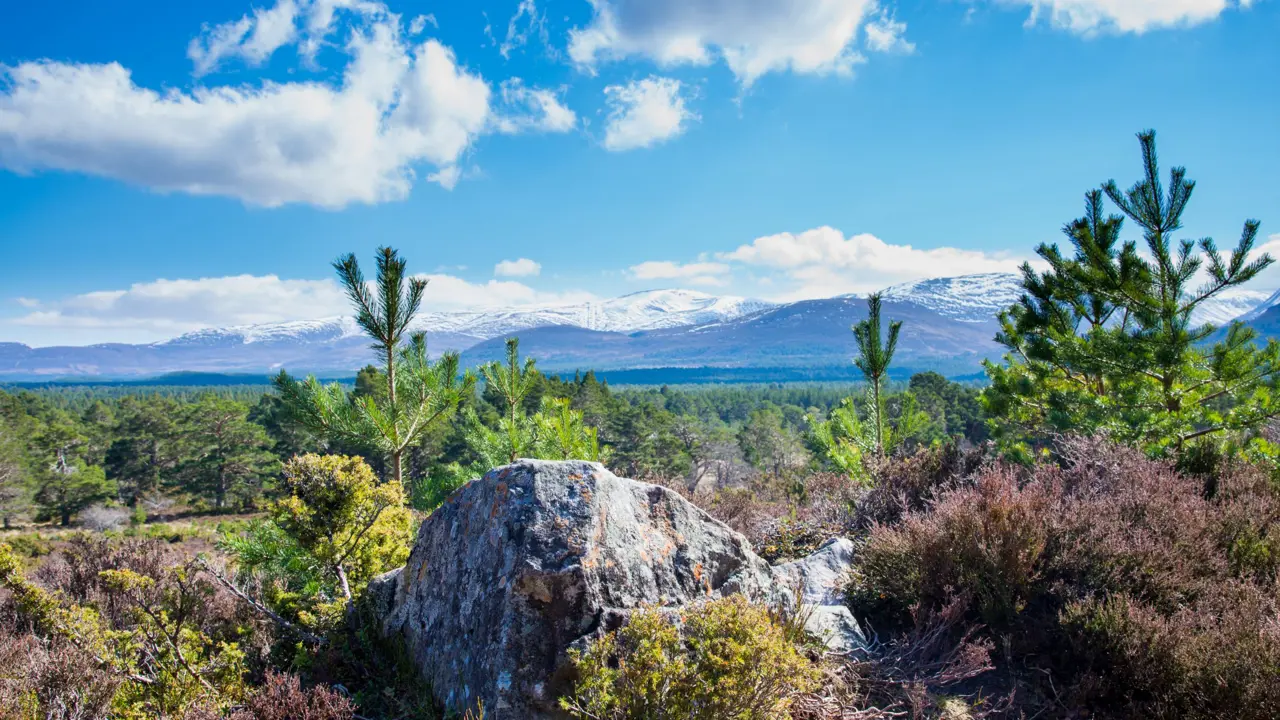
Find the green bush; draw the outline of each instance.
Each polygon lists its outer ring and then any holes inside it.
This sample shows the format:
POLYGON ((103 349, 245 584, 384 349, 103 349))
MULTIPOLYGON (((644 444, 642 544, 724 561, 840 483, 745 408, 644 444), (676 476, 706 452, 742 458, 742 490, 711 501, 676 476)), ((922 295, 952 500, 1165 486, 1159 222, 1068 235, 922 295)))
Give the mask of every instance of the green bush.
POLYGON ((739 595, 686 608, 675 619, 652 607, 636 612, 625 626, 598 639, 582 652, 570 651, 580 677, 572 693, 560 703, 574 718, 666 720, 770 720, 788 718, 792 696, 815 689, 819 672, 790 638, 788 629, 764 608, 752 605, 739 595))

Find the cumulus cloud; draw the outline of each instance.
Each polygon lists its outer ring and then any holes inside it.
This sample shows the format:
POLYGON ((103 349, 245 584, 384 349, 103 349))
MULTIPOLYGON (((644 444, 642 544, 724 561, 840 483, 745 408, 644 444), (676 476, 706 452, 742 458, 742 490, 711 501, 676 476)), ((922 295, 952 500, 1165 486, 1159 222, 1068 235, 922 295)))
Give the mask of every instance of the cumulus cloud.
POLYGON ((515 260, 504 260, 496 264, 494 270, 495 276, 504 277, 517 277, 536 276, 540 274, 541 268, 540 264, 528 258, 522 258, 515 260))
POLYGON ((593 301, 597 299, 595 295, 586 291, 570 290, 555 292, 541 291, 519 281, 492 279, 478 284, 455 276, 443 274, 419 275, 429 281, 424 297, 423 308, 427 312, 501 309, 508 310, 526 307, 566 305, 593 301))
POLYGON ((726 262, 738 262, 782 273, 791 285, 781 299, 828 297, 836 294, 871 292, 895 283, 930 277, 943 277, 992 272, 1015 272, 1024 259, 1003 254, 947 247, 925 249, 887 243, 871 234, 860 234, 847 237, 839 230, 825 226, 799 233, 782 233, 761 237, 730 252, 717 254, 717 259, 726 262))
POLYGON ((605 88, 606 101, 609 109, 604 141, 605 148, 612 151, 621 151, 649 147, 683 134, 689 122, 698 120, 698 116, 687 108, 680 81, 670 78, 652 76, 626 85, 612 85, 605 88))
MULTIPOLYGON (((405 41, 398 18, 379 4, 351 0, 313 0, 299 24, 307 38, 326 35, 335 24, 334 12, 358 13, 366 22, 353 24, 344 48, 348 61, 339 82, 262 82, 259 86, 199 86, 190 92, 154 90, 136 85, 129 70, 116 63, 86 64, 40 61, 0 68, 0 166, 22 173, 51 169, 105 176, 157 190, 234 197, 252 205, 273 206, 297 202, 331 208, 405 198, 423 165, 428 179, 449 188, 460 178, 459 163, 478 137, 489 131, 567 130, 569 113, 551 93, 519 85, 509 102, 522 104, 525 113, 514 120, 495 117, 490 84, 460 64, 452 50, 434 39, 413 45, 405 41)), ((212 28, 208 34, 235 39, 235 54, 255 59, 274 42, 252 43, 269 16, 291 5, 283 0, 274 8, 232 25, 247 24, 238 40, 230 30, 212 28)), ((208 49, 222 41, 206 40, 201 58, 213 62, 233 52, 208 49)))
POLYGON ((997 0, 1000 4, 1030 7, 1029 26, 1043 21, 1057 27, 1081 34, 1093 34, 1102 31, 1141 33, 1154 29, 1191 26, 1215 19, 1229 8, 1249 8, 1254 0, 997 0))
POLYGON ((629 267, 629 273, 636 280, 678 280, 692 285, 721 286, 726 285, 731 268, 727 264, 702 261, 683 264, 669 261, 648 261, 629 267))
POLYGON ((571 30, 568 49, 571 60, 589 69, 604 61, 642 55, 666 66, 681 64, 705 65, 722 59, 742 84, 747 86, 766 73, 777 72, 849 74, 862 58, 854 47, 859 28, 878 7, 875 0, 590 0, 594 13, 589 25, 571 30))

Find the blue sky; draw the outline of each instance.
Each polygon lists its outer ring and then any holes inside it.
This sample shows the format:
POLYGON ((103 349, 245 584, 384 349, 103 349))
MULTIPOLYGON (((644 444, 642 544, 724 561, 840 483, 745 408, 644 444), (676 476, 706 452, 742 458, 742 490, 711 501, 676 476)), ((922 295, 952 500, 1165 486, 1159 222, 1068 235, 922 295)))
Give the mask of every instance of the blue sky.
MULTIPOLYGON (((665 286, 784 300, 865 291, 908 279, 1012 269, 1082 209, 1083 192, 1110 177, 1128 185, 1138 173, 1136 131, 1156 127, 1165 164, 1183 164, 1199 183, 1185 231, 1233 247, 1244 218, 1260 218, 1268 246, 1280 247, 1280 81, 1280 3, 1264 0, 516 0, 447 3, 416 0, 221 0, 202 2, 54 0, 6 6, 0 35, 0 339, 37 345, 152 341, 202 327, 325 317, 344 310, 327 263, 336 256, 389 244, 405 253, 413 271, 432 275, 427 304, 436 310, 572 302, 665 286)), ((1257 283, 1280 288, 1278 270, 1257 283)))

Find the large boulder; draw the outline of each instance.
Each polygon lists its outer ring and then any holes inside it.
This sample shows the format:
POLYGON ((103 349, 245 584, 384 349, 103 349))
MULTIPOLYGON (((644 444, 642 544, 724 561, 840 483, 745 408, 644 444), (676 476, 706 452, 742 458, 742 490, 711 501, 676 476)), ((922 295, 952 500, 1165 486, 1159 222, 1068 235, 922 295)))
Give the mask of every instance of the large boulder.
MULTIPOLYGON (((407 566, 375 580, 368 594, 387 634, 400 636, 441 702, 458 713, 482 701, 491 720, 556 716, 555 699, 570 678, 566 650, 621 625, 629 612, 646 605, 674 607, 738 592, 761 602, 786 602, 800 582, 806 603, 820 596, 825 606, 832 596, 823 589, 832 577, 810 583, 807 567, 796 563, 777 571, 752 552, 744 538, 667 488, 616 477, 597 463, 521 461, 491 472, 456 492, 422 524, 407 566)), ((832 646, 844 649, 861 641, 851 617, 832 621, 830 606, 815 629, 833 637, 832 646)), ((813 566, 830 575, 843 556, 828 545, 824 558, 813 566)))

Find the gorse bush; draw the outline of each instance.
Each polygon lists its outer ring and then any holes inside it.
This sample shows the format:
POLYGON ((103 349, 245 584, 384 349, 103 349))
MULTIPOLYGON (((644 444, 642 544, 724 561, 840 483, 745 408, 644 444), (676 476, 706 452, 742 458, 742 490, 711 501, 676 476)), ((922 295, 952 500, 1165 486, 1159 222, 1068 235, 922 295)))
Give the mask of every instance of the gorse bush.
POLYGON ((359 457, 303 455, 286 462, 281 482, 283 497, 268 508, 269 520, 251 522, 243 530, 227 534, 219 546, 230 556, 240 582, 262 588, 265 602, 281 614, 318 630, 337 624, 348 605, 375 576, 404 564, 408 557, 412 522, 401 485, 394 481, 379 483, 369 466, 359 457))
POLYGON ((788 717, 794 695, 816 688, 819 670, 801 652, 786 629, 764 608, 752 605, 739 595, 681 610, 676 619, 654 608, 635 612, 625 626, 598 639, 582 652, 570 651, 579 675, 577 686, 560 704, 572 717, 596 720, 781 720, 788 717))

